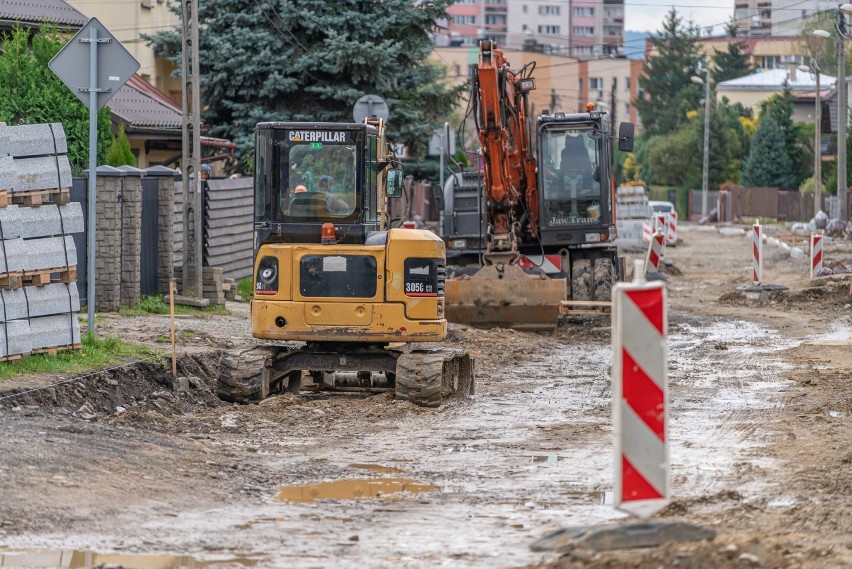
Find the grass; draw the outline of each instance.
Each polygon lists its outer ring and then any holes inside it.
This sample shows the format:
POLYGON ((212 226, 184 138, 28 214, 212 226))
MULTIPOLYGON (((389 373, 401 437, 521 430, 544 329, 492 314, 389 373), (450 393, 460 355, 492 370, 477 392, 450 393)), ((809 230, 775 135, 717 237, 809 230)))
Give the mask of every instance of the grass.
POLYGON ((243 302, 247 302, 250 301, 253 295, 254 286, 254 282, 252 277, 249 277, 242 279, 237 282, 237 292, 242 299, 243 302))
MULTIPOLYGON (((119 314, 123 316, 144 316, 150 314, 169 314, 169 306, 165 301, 163 297, 158 295, 143 296, 132 308, 123 307, 119 309, 119 314)), ((175 304, 175 314, 182 315, 223 314, 227 314, 227 309, 223 306, 210 306, 206 308, 199 308, 175 304)))
POLYGON ((21 375, 36 373, 77 373, 105 367, 130 360, 139 359, 151 361, 156 360, 160 355, 146 347, 126 342, 114 337, 108 337, 100 338, 88 333, 84 333, 81 338, 82 344, 82 350, 63 351, 54 355, 42 354, 34 354, 24 357, 15 363, 9 362, 0 362, 0 379, 21 375))

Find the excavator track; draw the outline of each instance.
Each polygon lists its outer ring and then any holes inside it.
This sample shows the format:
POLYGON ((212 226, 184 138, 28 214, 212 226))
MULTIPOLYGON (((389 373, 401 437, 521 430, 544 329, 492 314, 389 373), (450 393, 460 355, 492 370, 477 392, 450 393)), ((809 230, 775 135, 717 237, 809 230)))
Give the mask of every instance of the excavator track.
MULTIPOLYGON (((457 349, 412 350, 400 351, 380 348, 346 352, 308 346, 296 349, 285 346, 266 346, 245 350, 229 351, 221 355, 216 395, 227 401, 245 404, 259 402, 271 395, 285 390, 292 393, 299 393, 303 371, 308 371, 319 377, 333 377, 335 371, 346 374, 380 372, 391 378, 396 397, 424 407, 439 407, 444 400, 454 396, 462 398, 474 392, 474 361, 465 350, 457 349)), ((365 392, 376 392, 376 388, 364 388, 365 392)), ((347 385, 346 391, 358 390, 347 385)))
POLYGON ((419 406, 430 407, 439 407, 445 399, 455 395, 463 397, 474 393, 474 361, 465 350, 437 349, 435 350, 416 350, 401 354, 397 360, 396 375, 395 396, 419 406))

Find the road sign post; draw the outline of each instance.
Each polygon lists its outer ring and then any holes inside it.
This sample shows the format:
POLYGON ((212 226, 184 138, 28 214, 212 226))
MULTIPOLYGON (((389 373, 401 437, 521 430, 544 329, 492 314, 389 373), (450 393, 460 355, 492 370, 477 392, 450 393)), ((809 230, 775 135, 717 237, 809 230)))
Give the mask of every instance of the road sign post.
POLYGON ((87 23, 57 54, 49 63, 49 67, 89 110, 89 153, 88 196, 87 297, 88 333, 94 333, 95 288, 96 278, 95 270, 96 248, 95 232, 96 228, 97 138, 97 113, 115 94, 139 68, 140 64, 112 35, 96 18, 91 18, 87 23))

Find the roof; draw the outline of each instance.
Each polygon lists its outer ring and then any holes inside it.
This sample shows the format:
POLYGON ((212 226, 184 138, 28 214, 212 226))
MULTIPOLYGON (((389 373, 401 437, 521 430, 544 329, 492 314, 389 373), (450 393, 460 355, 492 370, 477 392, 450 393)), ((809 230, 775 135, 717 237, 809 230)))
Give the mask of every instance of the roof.
MULTIPOLYGON (((782 89, 786 80, 791 90, 798 91, 806 90, 814 92, 816 85, 814 76, 809 73, 798 71, 792 75, 788 69, 769 69, 761 72, 721 82, 716 86, 719 91, 730 90, 742 90, 757 91, 761 90, 772 91, 778 91, 782 89)), ((836 77, 820 74, 820 81, 822 86, 828 86, 835 83, 836 77)))
POLYGON ((163 93, 148 83, 137 74, 134 74, 127 83, 118 90, 108 104, 112 113, 128 126, 128 129, 139 128, 148 129, 173 130, 180 131, 182 124, 182 113, 180 108, 176 105, 163 93))
POLYGON ((89 21, 87 17, 63 0, 3 0, 0 4, 0 25, 19 22, 26 27, 33 27, 50 22, 55 23, 63 29, 80 29, 89 21))

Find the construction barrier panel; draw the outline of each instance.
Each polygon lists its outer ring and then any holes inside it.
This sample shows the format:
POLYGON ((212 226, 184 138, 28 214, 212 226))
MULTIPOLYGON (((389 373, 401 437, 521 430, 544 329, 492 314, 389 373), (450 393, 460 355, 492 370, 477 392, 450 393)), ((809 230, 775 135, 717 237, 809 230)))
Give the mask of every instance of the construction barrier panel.
POLYGON ((671 246, 675 246, 677 242, 677 213, 673 211, 667 214, 667 224, 666 237, 667 245, 671 246))
MULTIPOLYGON (((615 437, 615 475, 614 504, 616 508, 643 518, 649 517, 666 506, 670 500, 669 461, 667 426, 667 355, 666 348, 667 320, 665 287, 662 281, 644 282, 641 276, 632 283, 618 283, 613 291, 613 364, 612 368, 613 404, 613 422, 615 437)), ((636 268, 641 269, 639 260, 636 268)))
POLYGON ((648 251, 645 262, 645 274, 652 272, 659 272, 659 266, 662 259, 665 255, 665 237, 662 230, 658 230, 653 236, 649 245, 648 251))
POLYGON ((763 253, 762 240, 763 234, 762 229, 758 222, 753 225, 753 284, 758 285, 762 283, 763 267, 763 253))
POLYGON ((823 268, 823 235, 812 235, 810 247, 811 254, 810 259, 810 278, 814 278, 823 268))
POLYGON ((654 232, 653 225, 648 221, 643 221, 643 242, 649 243, 652 239, 654 232))

